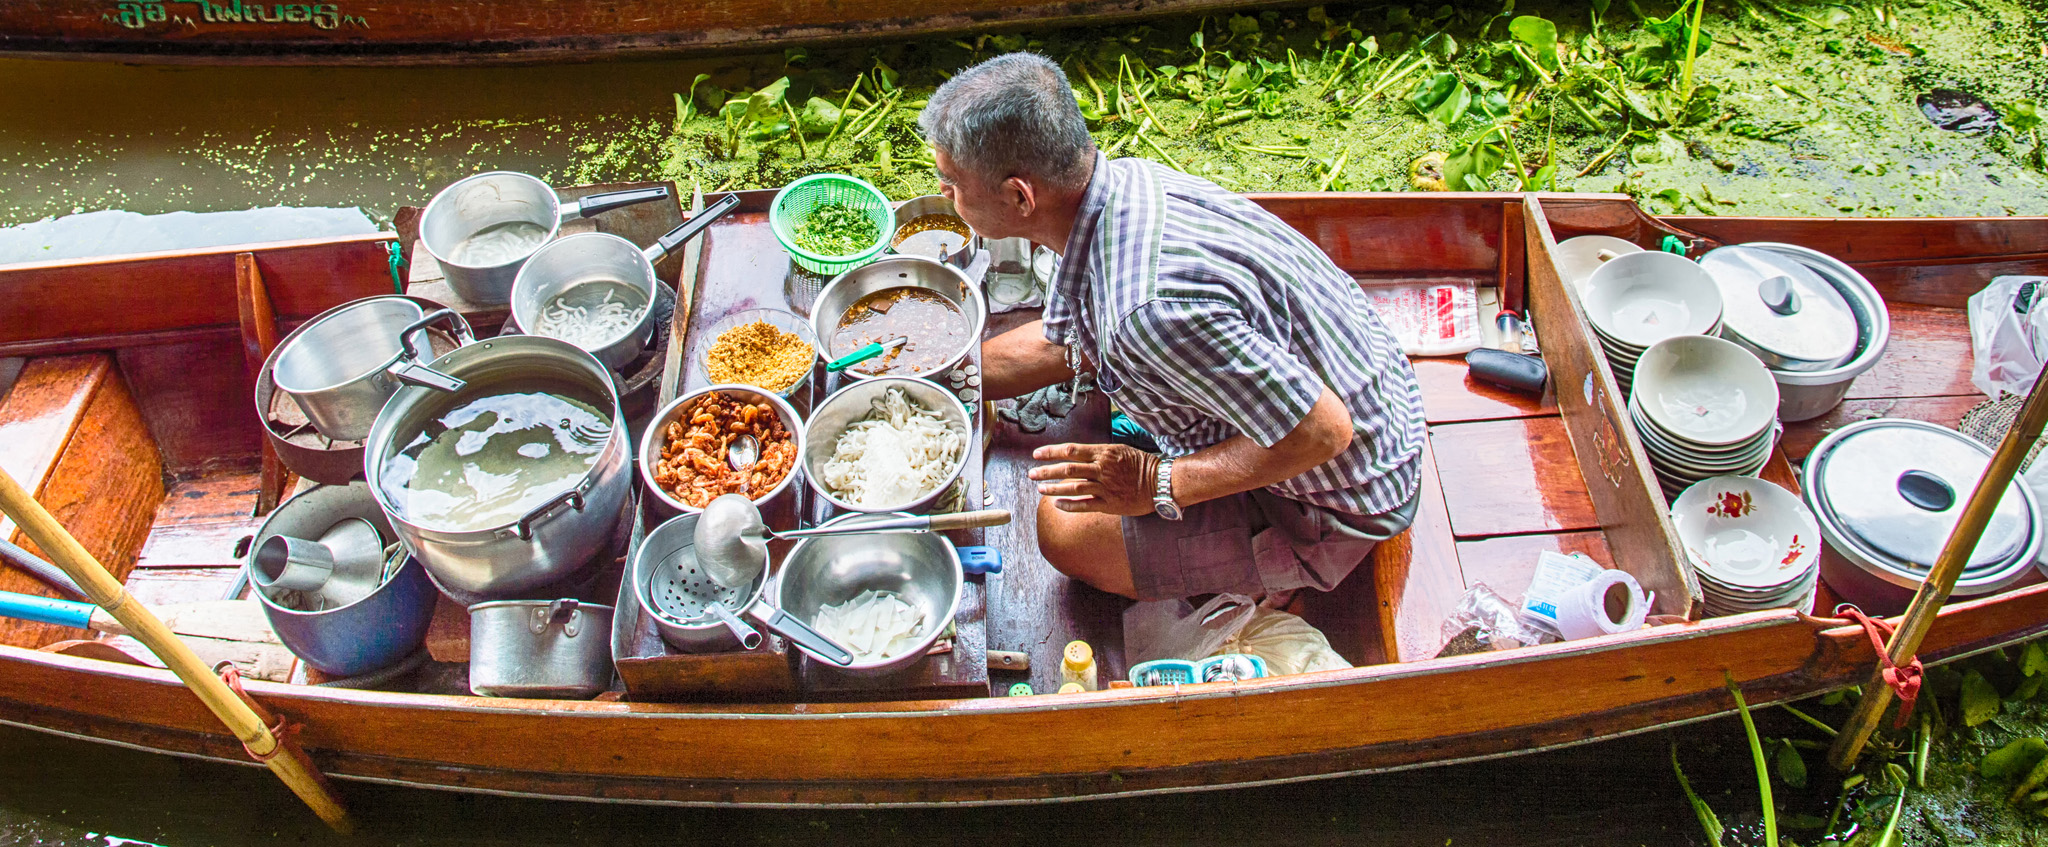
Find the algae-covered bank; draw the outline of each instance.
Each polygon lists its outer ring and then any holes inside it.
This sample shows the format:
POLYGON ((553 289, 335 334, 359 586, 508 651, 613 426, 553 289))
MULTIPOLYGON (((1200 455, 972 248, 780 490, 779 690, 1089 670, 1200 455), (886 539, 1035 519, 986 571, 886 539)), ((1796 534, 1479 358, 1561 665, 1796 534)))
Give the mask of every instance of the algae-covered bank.
POLYGON ((804 173, 837 169, 871 179, 896 197, 930 192, 937 187, 914 122, 919 107, 948 72, 1010 49, 1038 50, 1063 62, 1101 147, 1113 154, 1147 156, 1243 190, 1547 189, 1630 192, 1660 212, 1815 215, 2039 214, 2048 210, 2035 104, 2048 74, 2042 17, 2036 4, 1991 0, 1827 4, 1772 0, 1705 0, 1673 7, 1656 3, 1519 4, 1314 6, 1106 29, 1003 33, 748 59, 678 82, 674 116, 585 149, 565 177, 646 176, 648 148, 660 149, 659 174, 708 188, 772 187, 804 173))

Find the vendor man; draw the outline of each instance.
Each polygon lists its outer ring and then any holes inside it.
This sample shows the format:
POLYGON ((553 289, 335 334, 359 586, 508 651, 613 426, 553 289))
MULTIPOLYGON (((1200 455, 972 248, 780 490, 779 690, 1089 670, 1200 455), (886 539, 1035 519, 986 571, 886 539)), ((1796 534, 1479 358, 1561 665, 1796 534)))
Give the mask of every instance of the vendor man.
POLYGON ((1096 150, 1063 70, 1044 56, 1016 52, 964 70, 939 88, 920 117, 944 190, 963 219, 985 238, 1024 237, 1058 251, 1064 259, 1047 293, 1044 319, 991 339, 984 348, 984 391, 992 399, 1024 394, 1092 370, 1097 386, 1158 440, 1163 456, 1116 444, 1056 444, 1035 450, 1040 549, 1059 571, 1105 591, 1143 600, 1222 592, 1269 596, 1308 586, 1327 591, 1359 565, 1373 546, 1406 528, 1414 516, 1424 438, 1422 409, 1414 371, 1355 283, 1310 241, 1264 209, 1211 183, 1136 157, 1109 161, 1096 150))

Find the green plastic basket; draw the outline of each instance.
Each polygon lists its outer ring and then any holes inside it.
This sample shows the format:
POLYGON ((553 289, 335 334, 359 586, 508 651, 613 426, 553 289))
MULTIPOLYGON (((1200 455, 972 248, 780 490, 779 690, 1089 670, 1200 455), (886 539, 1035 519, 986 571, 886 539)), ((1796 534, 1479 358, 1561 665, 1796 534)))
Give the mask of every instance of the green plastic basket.
POLYGON ((883 253, 894 231, 894 215, 886 195, 872 185, 858 178, 839 174, 817 174, 799 179, 785 187, 774 199, 770 212, 770 224, 779 242, 799 266, 812 273, 833 276, 874 261, 883 253), (796 244, 795 232, 814 210, 831 203, 844 204, 864 212, 875 222, 878 235, 875 243, 857 254, 842 256, 821 255, 802 248, 796 244))

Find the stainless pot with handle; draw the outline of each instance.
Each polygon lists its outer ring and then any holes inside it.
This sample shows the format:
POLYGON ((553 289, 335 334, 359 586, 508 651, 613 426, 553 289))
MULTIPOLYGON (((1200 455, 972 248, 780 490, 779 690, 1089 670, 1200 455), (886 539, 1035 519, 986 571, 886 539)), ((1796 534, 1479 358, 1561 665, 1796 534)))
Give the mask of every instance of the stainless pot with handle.
POLYGON ((361 299, 328 311, 290 335, 275 353, 270 377, 276 387, 290 396, 322 435, 339 443, 364 440, 384 404, 404 383, 453 391, 461 389, 461 382, 420 363, 432 353, 424 330, 434 323, 447 321, 459 344, 472 339, 468 324, 449 308, 429 311, 410 299, 395 295, 361 299))
POLYGON ((473 693, 483 696, 565 699, 588 699, 608 689, 613 673, 610 640, 613 608, 565 598, 548 601, 520 600, 488 602, 470 606, 470 636, 469 687, 473 693))
POLYGON ((420 242, 442 267, 447 283, 463 299, 482 306, 507 304, 516 275, 529 256, 554 239, 562 223, 630 205, 669 197, 666 186, 591 195, 565 206, 551 187, 536 177, 517 172, 501 171, 473 175, 449 185, 431 199, 420 218, 420 242))
POLYGON ((477 342, 436 359, 431 366, 466 383, 456 392, 417 386, 403 388, 387 403, 365 445, 365 478, 398 535, 443 586, 486 597, 501 598, 556 581, 577 572, 608 544, 632 485, 630 444, 615 376, 588 353, 559 340, 530 336, 511 336, 477 342), (492 518, 487 526, 455 525, 413 516, 408 478, 416 469, 416 455, 442 430, 470 424, 444 421, 444 417, 477 401, 504 395, 550 394, 571 399, 597 410, 597 419, 555 439, 572 438, 597 453, 589 467, 558 493, 509 519, 492 518))

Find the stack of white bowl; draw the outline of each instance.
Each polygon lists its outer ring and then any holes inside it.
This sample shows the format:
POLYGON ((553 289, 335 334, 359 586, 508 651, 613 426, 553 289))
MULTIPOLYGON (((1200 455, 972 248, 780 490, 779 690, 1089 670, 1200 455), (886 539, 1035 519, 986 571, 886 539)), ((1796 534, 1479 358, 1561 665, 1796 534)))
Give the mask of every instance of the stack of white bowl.
POLYGON ((1777 384, 1764 364, 1743 347, 1717 337, 1690 335, 1667 339, 1651 345, 1640 357, 1629 401, 1630 414, 1668 499, 1700 481, 1717 476, 1754 474, 1766 463, 1781 429, 1776 417, 1779 400, 1777 384))
POLYGON ((1793 608, 1811 612, 1818 584, 1821 537, 1818 522, 1799 497, 1770 482, 1747 476, 1724 476, 1705 479, 1689 487, 1671 505, 1670 516, 1701 585, 1708 616, 1715 616, 1777 608, 1793 608))
POLYGON ((1643 251, 1615 256, 1603 262, 1587 279, 1582 304, 1624 393, 1631 387, 1638 362, 1649 347, 1665 339, 1690 335, 1710 335, 1720 331, 1723 306, 1720 291, 1712 277, 1694 261, 1672 253, 1643 251))

